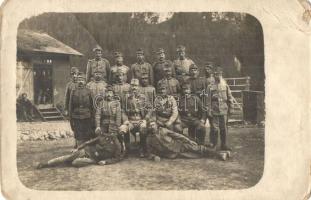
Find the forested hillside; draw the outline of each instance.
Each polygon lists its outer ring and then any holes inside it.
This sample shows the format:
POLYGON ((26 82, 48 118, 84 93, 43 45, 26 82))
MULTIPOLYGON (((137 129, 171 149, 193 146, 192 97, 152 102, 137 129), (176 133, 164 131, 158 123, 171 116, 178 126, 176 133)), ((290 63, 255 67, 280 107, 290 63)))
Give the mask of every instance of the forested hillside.
POLYGON ((263 34, 260 23, 256 19, 249 15, 233 13, 175 13, 168 19, 160 23, 157 16, 150 13, 47 13, 23 21, 20 25, 20 28, 46 32, 50 35, 79 51, 85 55, 83 58, 72 58, 71 64, 85 71, 87 59, 93 57, 92 48, 97 44, 101 46, 104 50, 104 55, 113 65, 113 53, 116 49, 124 53, 125 59, 125 64, 129 65, 135 62, 135 52, 137 48, 141 47, 145 49, 146 59, 152 64, 155 60, 155 50, 162 46, 167 52, 167 57, 172 60, 176 57, 175 49, 178 44, 182 44, 186 46, 188 56, 192 59, 200 66, 207 60, 212 60, 224 68, 226 77, 251 76, 252 89, 257 90, 264 90, 264 63, 263 34), (241 65, 237 64, 234 60, 239 61, 241 65))

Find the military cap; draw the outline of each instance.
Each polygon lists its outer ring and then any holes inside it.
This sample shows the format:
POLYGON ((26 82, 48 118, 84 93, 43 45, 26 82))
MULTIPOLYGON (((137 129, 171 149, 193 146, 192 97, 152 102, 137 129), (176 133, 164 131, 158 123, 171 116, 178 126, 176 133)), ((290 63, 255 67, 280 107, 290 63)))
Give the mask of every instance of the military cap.
POLYGON ((93 48, 93 52, 98 51, 103 51, 103 50, 98 44, 97 46, 93 48))
POLYGON ((136 54, 140 54, 144 55, 144 50, 142 48, 138 48, 140 49, 137 49, 136 54))
POLYGON ((118 68, 117 73, 118 74, 126 74, 127 71, 126 68, 120 67, 122 68, 118 68))
POLYGON ((223 73, 223 69, 221 67, 217 67, 215 71, 213 72, 216 74, 222 74, 223 73))
POLYGON ((205 67, 214 68, 214 63, 210 61, 208 61, 205 63, 205 67))
POLYGON ((189 66, 189 70, 194 69, 198 69, 198 66, 196 64, 192 64, 189 66))
POLYGON ((137 79, 132 79, 130 83, 132 85, 134 85, 139 86, 139 80, 137 79))
POLYGON ((164 49, 163 48, 159 48, 156 53, 158 54, 165 53, 164 49))
POLYGON ((178 45, 176 51, 178 52, 185 51, 186 50, 185 46, 181 45, 178 45))
POLYGON ((79 72, 78 77, 79 78, 87 79, 86 78, 86 77, 85 73, 81 72, 79 72))
POLYGON ((78 73, 79 71, 80 70, 76 67, 71 67, 71 73, 78 73))
POLYGON ((123 57, 122 53, 117 51, 115 53, 114 51, 114 56, 115 58, 122 57, 123 57))

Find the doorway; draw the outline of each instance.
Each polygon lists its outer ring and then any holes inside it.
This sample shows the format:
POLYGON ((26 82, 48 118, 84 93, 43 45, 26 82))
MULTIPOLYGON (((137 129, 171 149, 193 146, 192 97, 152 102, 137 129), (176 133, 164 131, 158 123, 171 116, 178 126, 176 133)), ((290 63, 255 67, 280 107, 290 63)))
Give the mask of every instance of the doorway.
POLYGON ((48 106, 53 104, 53 83, 52 79, 53 75, 52 67, 51 65, 41 64, 38 64, 34 65, 34 72, 33 70, 34 76, 33 75, 34 79, 33 78, 34 84, 34 103, 37 105, 48 106))

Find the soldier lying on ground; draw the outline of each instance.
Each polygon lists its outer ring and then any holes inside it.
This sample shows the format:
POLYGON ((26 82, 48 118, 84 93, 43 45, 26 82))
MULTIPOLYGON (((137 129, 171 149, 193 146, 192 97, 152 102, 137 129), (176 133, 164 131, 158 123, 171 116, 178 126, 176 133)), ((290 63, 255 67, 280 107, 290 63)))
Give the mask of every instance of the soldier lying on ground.
POLYGON ((224 151, 218 152, 214 149, 211 149, 203 145, 200 145, 183 135, 158 126, 156 122, 150 120, 149 127, 149 133, 147 137, 147 151, 146 158, 156 161, 160 161, 160 157, 168 158, 173 159, 178 157, 187 158, 213 157, 217 157, 225 161, 230 155, 230 151, 224 151))
POLYGON ((64 164, 70 164, 75 167, 83 167, 87 165, 93 164, 104 165, 112 164, 120 161, 123 159, 123 155, 121 152, 121 146, 117 138, 116 134, 102 134, 82 144, 70 154, 54 158, 46 162, 39 162, 36 166, 37 169, 52 167, 64 164))

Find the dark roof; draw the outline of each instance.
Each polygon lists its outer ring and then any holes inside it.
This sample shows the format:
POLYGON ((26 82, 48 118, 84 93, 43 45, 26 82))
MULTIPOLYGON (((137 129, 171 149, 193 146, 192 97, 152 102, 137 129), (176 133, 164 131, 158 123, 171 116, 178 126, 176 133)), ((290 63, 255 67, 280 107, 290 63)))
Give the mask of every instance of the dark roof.
POLYGON ((61 42, 58 40, 45 33, 36 32, 29 30, 23 29, 18 31, 17 38, 17 49, 22 51, 43 52, 62 54, 83 56, 83 54, 61 42))

